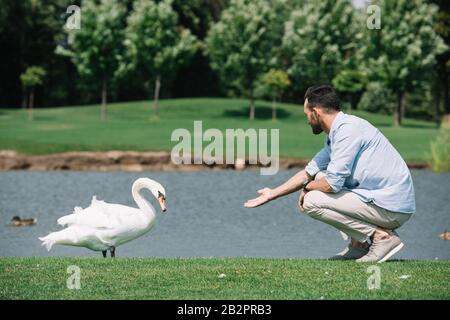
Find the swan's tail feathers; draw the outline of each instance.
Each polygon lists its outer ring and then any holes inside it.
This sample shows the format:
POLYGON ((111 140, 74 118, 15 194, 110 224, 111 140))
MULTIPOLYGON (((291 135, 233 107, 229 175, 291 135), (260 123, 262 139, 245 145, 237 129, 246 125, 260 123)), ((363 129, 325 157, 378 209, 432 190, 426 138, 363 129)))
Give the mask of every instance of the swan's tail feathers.
POLYGON ((48 234, 50 235, 43 237, 39 237, 39 241, 40 239, 42 242, 42 246, 45 246, 48 252, 49 251, 50 251, 52 247, 55 243, 55 241, 56 240, 52 239, 52 234, 48 234))
POLYGON ((48 251, 55 245, 71 245, 75 246, 79 245, 82 238, 83 232, 86 233, 85 230, 78 228, 71 227, 55 232, 53 232, 44 237, 38 239, 42 241, 42 245, 46 247, 48 251), (81 234, 81 240, 80 237, 80 232, 81 234))
POLYGON ((75 223, 76 219, 78 214, 82 213, 83 209, 80 207, 75 207, 73 213, 62 217, 57 220, 57 223, 62 226, 66 226, 75 223))

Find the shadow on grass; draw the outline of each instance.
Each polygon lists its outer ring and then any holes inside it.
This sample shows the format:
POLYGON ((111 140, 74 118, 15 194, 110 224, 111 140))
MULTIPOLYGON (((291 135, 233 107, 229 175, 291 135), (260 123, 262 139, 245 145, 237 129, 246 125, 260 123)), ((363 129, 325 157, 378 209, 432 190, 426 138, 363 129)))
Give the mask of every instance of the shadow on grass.
MULTIPOLYGON (((320 259, 316 259, 319 261, 326 261, 342 263, 353 263, 361 265, 376 264, 378 264, 375 262, 369 262, 359 263, 353 260, 348 260, 350 259, 344 260, 335 260, 324 258, 320 259)), ((427 260, 411 259, 390 259, 382 263, 386 263, 405 262, 418 262, 425 261, 427 260)))
MULTIPOLYGON (((397 128, 402 128, 421 129, 435 129, 439 127, 437 125, 429 124, 403 124, 397 128)), ((383 123, 372 122, 373 125, 377 127, 388 128, 395 128, 395 126, 391 123, 387 123, 383 122, 383 123)))
MULTIPOLYGON (((244 107, 239 110, 226 110, 223 112, 223 116, 226 117, 234 117, 249 118, 250 108, 248 107, 244 107)), ((255 106, 255 119, 271 119, 272 117, 272 109, 268 107, 255 106)), ((277 117, 278 119, 282 119, 287 118, 291 116, 291 113, 286 111, 287 110, 277 108, 277 117)))
POLYGON ((435 124, 436 125, 428 124, 402 124, 402 127, 407 128, 413 128, 430 129, 434 129, 439 128, 439 126, 435 124))

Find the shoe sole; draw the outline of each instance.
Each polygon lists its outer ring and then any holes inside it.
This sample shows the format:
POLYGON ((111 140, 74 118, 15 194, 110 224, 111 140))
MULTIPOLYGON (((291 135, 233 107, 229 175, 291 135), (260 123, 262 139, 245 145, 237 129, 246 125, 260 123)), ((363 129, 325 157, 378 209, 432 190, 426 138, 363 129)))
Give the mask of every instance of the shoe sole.
POLYGON ((403 248, 404 244, 402 243, 401 243, 393 249, 381 259, 376 263, 380 263, 384 262, 394 255, 403 248))

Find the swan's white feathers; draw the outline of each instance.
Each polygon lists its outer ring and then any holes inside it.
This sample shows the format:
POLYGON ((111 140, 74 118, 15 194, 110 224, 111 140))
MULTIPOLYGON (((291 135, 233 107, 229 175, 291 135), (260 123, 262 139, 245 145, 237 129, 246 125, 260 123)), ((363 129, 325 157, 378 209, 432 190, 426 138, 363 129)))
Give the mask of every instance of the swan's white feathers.
POLYGON ((115 247, 141 236, 150 230, 154 224, 155 216, 154 208, 145 201, 139 193, 140 188, 149 188, 154 195, 162 186, 155 181, 148 179, 145 181, 138 179, 133 185, 132 191, 134 199, 138 205, 139 209, 118 204, 111 204, 93 197, 90 206, 84 209, 80 207, 75 207, 73 213, 62 217, 57 220, 58 224, 68 227, 59 231, 51 233, 44 237, 39 238, 44 246, 49 250, 56 244, 86 247, 92 250, 98 251, 105 250, 113 246, 115 247))
POLYGON ((142 222, 138 215, 140 210, 130 207, 117 204, 111 204, 97 200, 94 195, 90 206, 84 209, 77 207, 74 209, 74 213, 69 215, 64 216, 58 219, 58 224, 65 226, 86 226, 97 229, 112 229, 119 228, 123 225, 133 225, 142 222))

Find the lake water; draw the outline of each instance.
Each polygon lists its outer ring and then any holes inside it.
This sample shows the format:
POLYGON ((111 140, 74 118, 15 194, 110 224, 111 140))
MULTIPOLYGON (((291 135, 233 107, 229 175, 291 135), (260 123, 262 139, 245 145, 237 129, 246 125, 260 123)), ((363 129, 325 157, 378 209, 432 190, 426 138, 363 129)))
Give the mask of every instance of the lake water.
MULTIPOLYGON (((256 190, 264 186, 275 186, 294 174, 294 169, 272 176, 260 176, 259 171, 169 172, 146 172, 140 173, 118 172, 28 172, 24 171, 0 173, 0 256, 101 256, 101 254, 82 248, 56 246, 48 253, 37 238, 60 229, 55 220, 61 216, 72 213, 74 206, 88 207, 93 195, 108 202, 136 206, 131 195, 131 185, 137 177, 145 176, 157 180, 166 187, 168 213, 158 215, 155 227, 146 235, 118 248, 116 252, 117 256, 186 257, 213 257, 236 256, 267 257, 325 258, 343 249, 346 244, 337 230, 299 213, 296 206, 298 192, 256 209, 245 209, 242 203, 256 195, 256 190), (17 228, 9 225, 11 218, 16 215, 25 218, 39 218, 36 226, 17 228)), ((438 236, 446 229, 450 230, 450 212, 449 208, 450 174, 438 174, 425 170, 412 170, 416 191, 417 213, 398 231, 406 246, 395 258, 442 260, 450 260, 450 241, 443 241, 438 236)), ((156 199, 151 199, 151 193, 144 193, 156 207, 156 199)))

